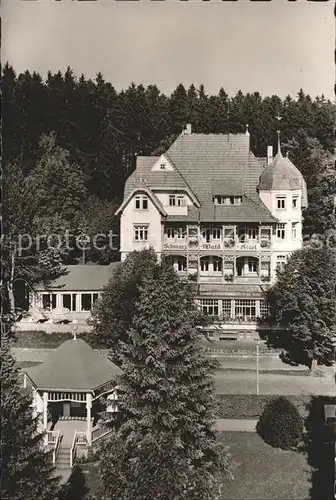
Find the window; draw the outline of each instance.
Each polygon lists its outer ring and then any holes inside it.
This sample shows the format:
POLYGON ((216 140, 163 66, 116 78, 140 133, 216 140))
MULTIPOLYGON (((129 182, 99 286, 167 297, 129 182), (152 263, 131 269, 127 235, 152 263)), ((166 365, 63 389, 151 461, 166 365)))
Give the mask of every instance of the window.
POLYGON ((148 225, 144 225, 142 226, 134 226, 134 237, 135 241, 147 241, 148 239, 148 225))
POLYGON ((182 257, 175 257, 173 260, 173 264, 176 271, 181 272, 186 271, 187 267, 186 262, 186 258, 182 257))
POLYGON ((216 272, 221 272, 222 270, 222 259, 219 257, 214 257, 213 260, 213 271, 216 272))
POLYGON ((77 309, 77 293, 63 293, 62 296, 62 304, 65 308, 70 310, 71 311, 76 311, 77 309))
POLYGON ((169 205, 172 206, 185 206, 185 196, 183 195, 169 195, 169 205))
POLYGON ((160 165, 160 169, 163 170, 165 169, 165 163, 161 163, 160 165))
POLYGON ((271 233, 270 229, 266 228, 261 228, 260 234, 261 240, 266 241, 271 239, 271 233))
POLYGON ((169 195, 169 205, 171 206, 175 206, 176 202, 176 196, 174 195, 169 195))
POLYGON ((181 239, 185 238, 185 228, 183 227, 177 227, 175 228, 171 227, 167 227, 166 231, 167 237, 168 238, 176 238, 181 239))
POLYGON ((147 210, 148 208, 148 200, 147 196, 141 196, 139 195, 135 197, 135 209, 138 210, 147 210))
POLYGON ((293 222, 292 225, 292 240, 296 240, 298 236, 298 224, 297 222, 293 222))
POLYGON ((256 301, 254 300, 247 300, 243 299, 245 300, 235 300, 235 316, 238 317, 244 317, 255 318, 256 316, 256 301))
POLYGON ((292 207, 294 210, 299 208, 299 196, 293 196, 292 201, 292 207))
POLYGON ((219 196, 215 196, 214 199, 215 204, 234 205, 232 204, 239 205, 240 205, 242 201, 242 197, 237 197, 219 196))
POLYGON ((201 258, 200 263, 202 273, 203 272, 208 272, 209 270, 209 259, 207 258, 201 258))
POLYGON ((202 239, 206 240, 207 243, 210 242, 210 239, 221 239, 221 228, 219 227, 204 227, 202 228, 201 229, 201 233, 202 239))
POLYGON ((286 239, 286 224, 284 223, 278 223, 277 226, 276 230, 277 238, 282 240, 286 239))
POLYGON ((202 238, 206 240, 206 242, 210 242, 211 229, 209 228, 205 228, 201 229, 202 238))
POLYGON ((201 302, 202 313, 205 315, 212 316, 218 316, 219 312, 218 301, 217 299, 202 299, 201 302))
POLYGON ((276 267, 279 269, 283 269, 283 268, 286 263, 286 255, 279 255, 277 256, 277 260, 276 267))
POLYGON ((239 227, 241 228, 238 228, 238 234, 239 242, 243 242, 256 240, 258 235, 257 230, 256 228, 243 227, 239 227))
POLYGON ((231 300, 227 299, 225 299, 222 301, 222 305, 223 315, 225 317, 231 317, 231 300))
POLYGON ((264 299, 260 301, 260 317, 263 318, 267 317, 269 313, 269 305, 268 301, 264 299))
POLYGON ((48 293, 46 294, 42 294, 42 305, 43 309, 50 309, 48 310, 56 309, 56 299, 57 295, 56 294, 52 294, 48 293))
POLYGON ((212 238, 215 239, 221 239, 221 230, 218 226, 218 228, 214 227, 212 229, 212 238))
POLYGON ((257 273, 257 264, 258 264, 256 259, 248 259, 248 267, 249 273, 257 273))
POLYGON ((247 239, 250 240, 255 240, 257 237, 257 230, 255 229, 248 228, 247 231, 247 239))
POLYGON ((71 293, 67 294, 62 294, 62 305, 63 307, 68 309, 71 311, 76 311, 77 309, 77 295, 76 293, 70 294, 71 293))
POLYGON ((92 294, 90 293, 83 293, 81 296, 81 311, 89 311, 91 310, 92 302, 92 294))
POLYGON ((71 294, 63 294, 62 297, 62 305, 63 307, 68 309, 71 310, 71 294))
POLYGON ((97 293, 82 293, 81 296, 81 311, 90 311, 95 302, 98 300, 99 296, 99 294, 97 293))
POLYGON ((277 203, 277 209, 279 209, 284 210, 286 207, 286 197, 276 197, 277 203))

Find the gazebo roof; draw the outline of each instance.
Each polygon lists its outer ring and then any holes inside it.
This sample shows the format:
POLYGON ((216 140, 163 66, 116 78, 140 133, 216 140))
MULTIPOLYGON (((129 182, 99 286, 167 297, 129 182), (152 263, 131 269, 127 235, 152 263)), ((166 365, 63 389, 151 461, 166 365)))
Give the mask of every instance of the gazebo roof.
POLYGON ((106 357, 95 351, 82 339, 74 338, 63 343, 40 365, 28 368, 25 371, 38 390, 55 391, 78 391, 89 392, 112 380, 116 376, 121 374, 122 370, 106 357))

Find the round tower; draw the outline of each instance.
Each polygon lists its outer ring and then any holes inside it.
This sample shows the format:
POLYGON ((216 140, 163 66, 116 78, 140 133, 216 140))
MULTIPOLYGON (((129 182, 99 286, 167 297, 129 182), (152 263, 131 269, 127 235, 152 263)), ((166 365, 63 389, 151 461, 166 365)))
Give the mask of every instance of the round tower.
POLYGON ((272 249, 273 249, 271 262, 272 274, 274 277, 276 266, 284 263, 290 254, 302 246, 302 210, 307 207, 307 190, 305 181, 301 173, 289 159, 288 155, 284 158, 281 151, 280 137, 280 133, 278 130, 278 150, 274 159, 265 169, 260 176, 258 189, 261 201, 265 204, 272 214, 278 221, 273 236, 272 249))

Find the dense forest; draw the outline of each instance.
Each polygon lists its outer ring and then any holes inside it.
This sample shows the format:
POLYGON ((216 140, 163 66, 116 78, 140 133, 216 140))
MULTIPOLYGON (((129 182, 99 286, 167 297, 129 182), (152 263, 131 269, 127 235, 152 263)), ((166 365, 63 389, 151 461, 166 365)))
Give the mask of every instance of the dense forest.
MULTIPOLYGON (((248 123, 251 136, 251 149, 258 156, 266 157, 267 145, 276 145, 277 114, 282 117, 280 124, 283 149, 302 172, 308 184, 309 207, 305 215, 305 235, 322 234, 336 227, 333 213, 334 171, 334 137, 336 106, 322 95, 313 98, 300 89, 295 97, 288 96, 283 100, 275 95, 262 97, 259 92, 243 94, 240 90, 233 96, 229 96, 222 87, 217 95, 208 95, 204 86, 186 88, 181 84, 168 96, 162 93, 156 85, 143 86, 132 83, 128 88, 119 92, 99 74, 94 81, 83 76, 77 77, 69 67, 65 73, 48 74, 45 80, 37 72, 27 72, 17 75, 8 63, 2 69, 2 90, 4 193, 3 211, 9 248, 14 236, 23 233, 37 234, 48 233, 59 234, 67 229, 75 235, 80 233, 95 234, 119 227, 114 215, 115 209, 122 199, 125 180, 134 169, 137 155, 151 155, 164 151, 181 132, 186 123, 191 123, 194 133, 243 133, 248 123)), ((41 266, 46 268, 44 276, 52 275, 53 268, 59 266, 59 261, 74 262, 83 255, 62 248, 51 256, 45 247, 38 257, 33 247, 17 260, 26 264, 17 267, 15 273, 35 282, 31 269, 41 278, 41 266)), ((89 250, 84 259, 103 263, 118 259, 118 252, 89 250)))

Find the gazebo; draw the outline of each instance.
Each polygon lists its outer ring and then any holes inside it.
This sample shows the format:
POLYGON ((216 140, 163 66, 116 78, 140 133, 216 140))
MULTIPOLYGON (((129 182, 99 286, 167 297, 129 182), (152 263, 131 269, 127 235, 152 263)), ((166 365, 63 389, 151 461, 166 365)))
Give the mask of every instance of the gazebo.
MULTIPOLYGON (((100 398, 104 395, 116 405, 117 394, 116 396, 117 377, 122 373, 121 369, 112 362, 105 356, 94 350, 83 340, 74 335, 73 339, 63 342, 42 364, 26 369, 24 375, 24 387, 31 387, 33 394, 33 407, 36 415, 40 415, 39 425, 42 432, 46 432, 45 444, 55 447, 54 458, 55 465, 59 448, 61 441, 63 449, 70 455, 70 466, 72 466, 72 460, 71 456, 75 451, 77 440, 79 444, 92 445, 93 431, 98 431, 97 427, 93 429, 94 419, 98 416, 100 408, 100 398), (47 414, 53 416, 51 424, 47 414), (53 431, 49 428, 53 424, 53 431)), ((116 407, 112 408, 110 404, 110 411, 117 411, 116 407)))

